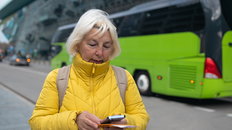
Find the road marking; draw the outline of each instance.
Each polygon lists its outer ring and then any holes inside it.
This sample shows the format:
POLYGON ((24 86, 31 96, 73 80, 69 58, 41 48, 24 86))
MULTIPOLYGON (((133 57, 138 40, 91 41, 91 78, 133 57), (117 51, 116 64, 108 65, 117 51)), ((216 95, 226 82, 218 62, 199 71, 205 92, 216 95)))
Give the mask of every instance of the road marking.
POLYGON ((215 112, 215 110, 207 108, 199 107, 193 107, 196 109, 208 112, 215 112))

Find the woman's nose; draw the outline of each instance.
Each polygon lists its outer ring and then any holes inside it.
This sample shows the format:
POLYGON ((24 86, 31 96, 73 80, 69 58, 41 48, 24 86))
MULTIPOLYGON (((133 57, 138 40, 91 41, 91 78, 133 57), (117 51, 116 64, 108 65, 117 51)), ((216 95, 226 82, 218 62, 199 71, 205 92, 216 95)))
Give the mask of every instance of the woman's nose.
POLYGON ((103 52, 103 51, 102 47, 98 47, 96 51, 96 55, 100 57, 102 56, 103 52))

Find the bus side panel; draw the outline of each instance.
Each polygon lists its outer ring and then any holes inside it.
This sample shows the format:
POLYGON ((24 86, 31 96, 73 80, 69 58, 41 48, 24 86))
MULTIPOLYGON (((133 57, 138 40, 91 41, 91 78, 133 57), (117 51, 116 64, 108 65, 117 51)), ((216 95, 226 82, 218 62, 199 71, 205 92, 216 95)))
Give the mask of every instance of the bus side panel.
POLYGON ((138 61, 145 62, 147 62, 143 64, 145 64, 159 60, 167 60, 177 58, 187 57, 199 55, 200 45, 200 40, 196 34, 190 32, 187 32, 183 33, 172 33, 168 34, 152 35, 142 36, 124 37, 119 39, 121 45, 122 51, 121 55, 114 60, 121 60, 118 62, 130 60, 128 62, 138 61))
POLYGON ((168 95, 184 97, 196 98, 200 98, 202 90, 203 79, 204 73, 204 60, 205 60, 204 56, 198 56, 200 57, 195 56, 197 57, 183 59, 171 61, 169 64, 169 86, 167 90, 168 95))
POLYGON ((123 61, 123 59, 121 62, 117 62, 120 60, 115 60, 112 62, 111 63, 118 66, 123 67, 127 70, 134 76, 136 71, 145 71, 149 72, 149 74, 152 86, 151 89, 152 92, 157 93, 163 94, 167 93, 168 81, 168 66, 166 62, 162 61, 151 62, 148 64, 143 64, 143 62, 128 62, 128 60, 123 61), (158 76, 162 76, 162 80, 158 80, 157 77, 158 76), (125 64, 120 64, 122 62, 125 64))
POLYGON ((230 82, 228 81, 232 82, 232 31, 229 31, 226 33, 225 34, 222 41, 222 65, 223 63, 222 70, 222 75, 225 82, 230 82))
POLYGON ((154 63, 152 68, 150 68, 149 72, 151 72, 152 76, 152 89, 151 87, 152 92, 162 94, 167 94, 168 82, 169 81, 168 76, 168 65, 166 61, 160 61, 162 60, 158 61, 154 63), (163 77, 161 79, 157 78, 159 77, 163 77))
MULTIPOLYGON (((180 60, 186 58, 193 58, 199 56, 200 44, 200 39, 193 33, 186 32, 184 33, 177 33, 154 35, 142 36, 128 37, 120 38, 120 40, 122 51, 121 55, 113 60, 111 63, 115 65, 123 67, 127 69, 133 75, 136 70, 143 70, 147 71, 150 75, 152 87, 151 89, 153 92, 165 94, 170 95, 186 95, 191 96, 187 90, 183 91, 183 89, 174 89, 169 87, 170 85, 169 83, 171 78, 169 73, 170 69, 169 63, 171 60, 174 61, 180 60), (162 80, 158 80, 156 76, 163 76, 162 80)), ((181 66, 181 64, 189 64, 189 65, 193 64, 193 61, 186 63, 184 61, 174 63, 173 61, 173 65, 177 64, 181 66)), ((204 63, 199 64, 197 60, 196 66, 201 66, 201 69, 203 69, 204 63)), ((203 78, 203 70, 201 70, 201 76, 198 77, 203 78)), ((198 94, 199 97, 199 91, 198 94)), ((196 97, 196 95, 193 96, 196 97)))
POLYGON ((216 98, 221 97, 232 96, 232 82, 224 82, 223 79, 204 79, 204 84, 202 94, 202 96, 200 97, 205 98, 216 98))

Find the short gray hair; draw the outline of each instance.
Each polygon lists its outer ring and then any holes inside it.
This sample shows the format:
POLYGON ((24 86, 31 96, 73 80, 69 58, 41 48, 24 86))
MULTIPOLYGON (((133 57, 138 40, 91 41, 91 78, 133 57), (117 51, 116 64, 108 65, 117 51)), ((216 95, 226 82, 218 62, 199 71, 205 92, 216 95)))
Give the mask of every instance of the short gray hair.
POLYGON ((102 34, 109 30, 113 43, 114 50, 111 56, 110 55, 110 60, 114 58, 120 54, 121 50, 116 29, 116 28, 108 18, 109 14, 101 10, 97 9, 90 9, 81 16, 75 27, 73 31, 68 38, 66 45, 67 47, 68 53, 74 56, 78 53, 76 49, 76 46, 83 40, 84 36, 94 28, 97 26, 99 26, 98 32, 96 32, 102 34))

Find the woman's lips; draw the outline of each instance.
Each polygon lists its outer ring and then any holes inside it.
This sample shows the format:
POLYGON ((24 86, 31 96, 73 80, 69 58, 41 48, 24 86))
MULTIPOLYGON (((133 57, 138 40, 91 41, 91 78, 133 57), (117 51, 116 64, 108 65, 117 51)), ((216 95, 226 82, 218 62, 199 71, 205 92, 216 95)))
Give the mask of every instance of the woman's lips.
POLYGON ((90 62, 98 64, 100 64, 104 62, 103 60, 97 60, 91 59, 90 62))

